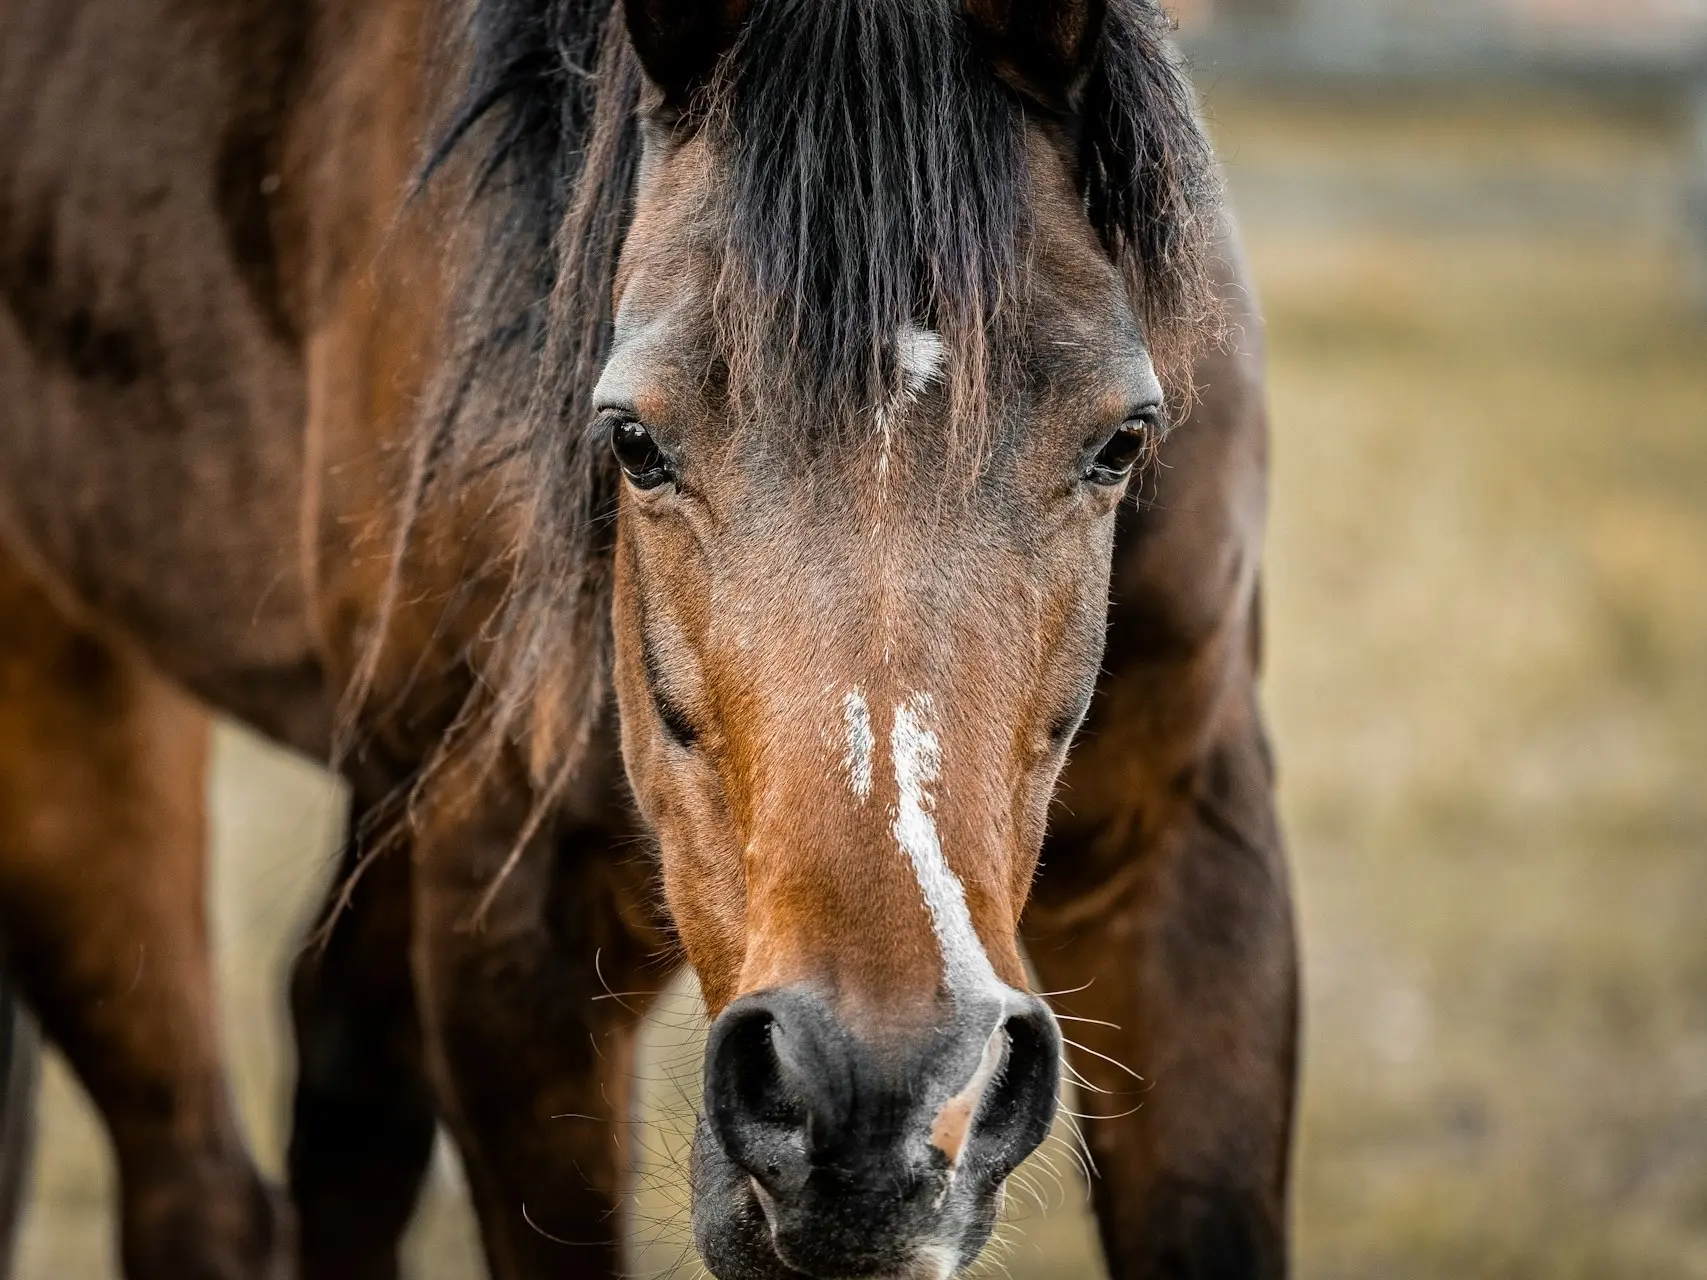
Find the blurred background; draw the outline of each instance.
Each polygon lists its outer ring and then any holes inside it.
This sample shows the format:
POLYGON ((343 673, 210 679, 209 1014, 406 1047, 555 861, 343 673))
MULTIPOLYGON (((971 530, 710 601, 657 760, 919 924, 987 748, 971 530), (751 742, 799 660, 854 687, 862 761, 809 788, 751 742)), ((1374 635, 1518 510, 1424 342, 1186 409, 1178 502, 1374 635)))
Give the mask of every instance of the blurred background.
MULTIPOLYGON (((1274 446, 1267 685, 1303 927, 1307 1044, 1295 1188, 1297 1273, 1308 1280, 1374 1277, 1707 1277, 1707 0, 1179 0, 1180 18, 1269 315, 1274 446)), ((213 883, 235 1085, 263 1161, 278 1171, 290 1074, 281 979, 335 839, 341 806, 333 781, 234 730, 222 730, 211 782, 218 853, 213 883)), ((113 1276, 109 1157, 77 1087, 53 1061, 19 1274, 26 1280, 113 1276)), ((666 1000, 644 1059, 651 1118, 638 1216, 636 1274, 693 1276, 677 1172, 696 1086, 696 1002, 686 988, 666 1000)), ((992 1273, 1024 1278, 1100 1275, 1082 1188, 1060 1152, 1028 1175, 992 1273)), ((417 1280, 472 1280, 481 1275, 453 1161, 443 1158, 410 1245, 417 1280)))

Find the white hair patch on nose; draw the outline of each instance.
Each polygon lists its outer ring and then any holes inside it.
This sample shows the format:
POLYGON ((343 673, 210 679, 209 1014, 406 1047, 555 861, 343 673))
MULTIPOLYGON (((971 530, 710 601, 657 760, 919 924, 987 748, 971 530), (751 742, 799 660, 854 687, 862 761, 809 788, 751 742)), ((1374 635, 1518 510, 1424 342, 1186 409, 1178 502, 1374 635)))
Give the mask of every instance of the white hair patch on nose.
POLYGON ((932 726, 935 705, 929 693, 916 692, 895 708, 890 744, 899 794, 891 831, 912 865, 943 956, 946 986, 956 1002, 966 996, 1007 991, 990 962, 970 916, 963 887, 944 856, 935 820, 935 797, 931 789, 940 775, 942 747, 932 726))
POLYGON ((946 356, 945 346, 939 334, 914 324, 902 326, 896 336, 897 358, 904 376, 907 391, 912 394, 918 394, 940 375, 946 356))
MULTIPOLYGON (((971 1133, 986 1091, 1004 1066, 1011 1041, 1006 1029, 999 1025, 988 1038, 978 1067, 967 1084, 941 1107, 933 1123, 930 1143, 944 1154, 952 1168, 957 1168, 971 1133)), ((945 1184, 942 1195, 946 1196, 949 1187, 945 1184)))
POLYGON ((844 697, 844 714, 847 731, 846 753, 844 759, 850 787, 856 797, 863 800, 869 797, 872 785, 872 760, 874 741, 868 705, 861 691, 856 688, 849 691, 844 697))
POLYGON ((916 1267, 909 1274, 915 1276, 920 1280, 949 1280, 960 1268, 960 1254, 958 1246, 954 1243, 932 1242, 921 1247, 918 1253, 916 1267))

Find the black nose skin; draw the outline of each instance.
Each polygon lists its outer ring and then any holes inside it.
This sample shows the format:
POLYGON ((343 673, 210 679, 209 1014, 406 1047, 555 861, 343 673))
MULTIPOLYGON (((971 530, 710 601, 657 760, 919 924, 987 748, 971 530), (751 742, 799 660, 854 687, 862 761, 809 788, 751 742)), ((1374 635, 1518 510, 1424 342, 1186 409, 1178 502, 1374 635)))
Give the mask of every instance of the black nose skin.
POLYGON ((794 993, 780 992, 736 1001, 715 1023, 706 1047, 705 1106, 708 1121, 728 1155, 773 1195, 798 1191, 812 1160, 809 1144, 844 1126, 851 1103, 858 1045, 850 1043, 817 1001, 794 993))
POLYGON ((956 1009, 937 1030, 911 1044, 879 1050, 844 1029, 826 1002, 808 990, 788 987, 745 997, 728 1006, 713 1025, 706 1053, 704 1118, 695 1151, 695 1227, 706 1262, 718 1277, 823 1276, 836 1278, 892 1274, 909 1265, 925 1242, 960 1242, 965 1262, 981 1247, 993 1225, 995 1188, 1049 1131, 1059 1079, 1059 1033, 1041 1002, 1030 1001, 1006 1016, 1007 1059, 988 1091, 970 1142, 952 1176, 948 1157, 929 1142, 936 1111, 970 1079, 1005 1010, 994 1002, 986 1009, 956 1009))
POLYGON ((723 1154, 756 1184, 755 1194, 763 1197, 770 1242, 782 1260, 808 1275, 856 1276, 898 1270, 905 1260, 898 1251, 927 1226, 931 1197, 939 1182, 923 1159, 909 1161, 903 1131, 910 1101, 895 1088, 904 1082, 863 1043, 845 1032, 821 1000, 799 990, 779 990, 745 998, 728 1007, 714 1024, 706 1049, 705 1120, 723 1154))

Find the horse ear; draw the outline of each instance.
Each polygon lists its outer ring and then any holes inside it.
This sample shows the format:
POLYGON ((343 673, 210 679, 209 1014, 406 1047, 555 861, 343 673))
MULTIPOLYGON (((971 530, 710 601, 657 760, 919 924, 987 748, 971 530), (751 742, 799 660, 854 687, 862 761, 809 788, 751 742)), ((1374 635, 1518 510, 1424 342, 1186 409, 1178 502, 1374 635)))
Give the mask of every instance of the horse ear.
POLYGON ((1065 111, 1074 109, 1095 61, 1106 16, 1107 0, 962 0, 975 44, 1011 89, 1048 108, 1065 111))
POLYGON ((695 93, 710 81, 720 57, 732 46, 751 7, 751 0, 624 0, 630 40, 649 79, 663 92, 666 105, 675 110, 686 109, 695 93))

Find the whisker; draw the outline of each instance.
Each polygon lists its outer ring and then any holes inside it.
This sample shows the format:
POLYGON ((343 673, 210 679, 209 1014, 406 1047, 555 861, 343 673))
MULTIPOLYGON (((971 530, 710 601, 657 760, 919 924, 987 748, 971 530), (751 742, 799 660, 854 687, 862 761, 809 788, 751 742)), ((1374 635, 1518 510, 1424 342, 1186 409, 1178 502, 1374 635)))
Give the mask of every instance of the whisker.
POLYGON ((555 1243, 571 1247, 605 1248, 609 1246, 611 1242, 607 1240, 593 1241, 572 1241, 556 1236, 540 1227, 531 1217, 524 1201, 520 1207, 521 1216, 528 1226, 540 1236, 555 1243))
POLYGON ((1135 1114, 1144 1106, 1140 1103, 1126 1111, 1110 1114, 1084 1113, 1076 1112, 1063 1109, 1063 1114, 1073 1118, 1100 1121, 1116 1120, 1135 1114))
POLYGON ((1140 1082, 1145 1083, 1144 1077, 1124 1064, 1109 1056, 1075 1041, 1063 1037, 1063 1043, 1108 1063, 1140 1082))
POLYGON ((1056 991, 1036 992, 1039 997, 1048 998, 1077 994, 1081 993, 1089 989, 1096 982, 1094 977, 1082 985, 1078 987, 1056 991))
MULTIPOLYGON (((1078 1117, 1070 1109, 1062 1108, 1062 1114, 1067 1118, 1067 1127, 1077 1141, 1079 1150, 1082 1154, 1087 1180, 1100 1177, 1100 1173, 1083 1132, 1078 1123, 1078 1117)), ((1069 1145, 1068 1150, 1074 1149, 1069 1145)))
POLYGON ((1112 1095, 1114 1091, 1103 1088, 1090 1082, 1063 1056, 1060 1060, 1062 1067, 1076 1086, 1099 1094, 1112 1095))
POLYGON ((1106 1027, 1118 1031, 1123 1029, 1119 1024, 1109 1021, 1063 1014, 1058 1012, 1054 1014, 1057 1021, 1065 1021, 1106 1027))

